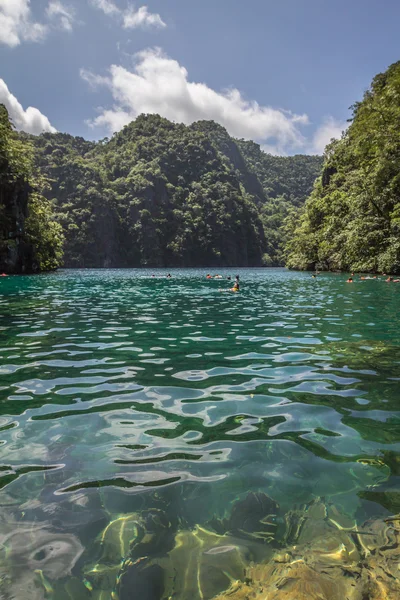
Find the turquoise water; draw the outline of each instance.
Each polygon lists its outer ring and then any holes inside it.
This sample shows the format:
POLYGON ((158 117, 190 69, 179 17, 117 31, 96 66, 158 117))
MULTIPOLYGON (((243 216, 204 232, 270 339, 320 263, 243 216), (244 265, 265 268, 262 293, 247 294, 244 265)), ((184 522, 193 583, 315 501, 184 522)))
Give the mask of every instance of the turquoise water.
MULTIPOLYGON (((346 284, 344 275, 324 274, 313 280, 309 274, 273 269, 241 269, 241 293, 220 293, 231 284, 225 280, 205 279, 206 270, 174 270, 170 281, 159 271, 127 270, 62 271, 50 275, 0 278, 0 512, 2 535, 0 591, 19 598, 87 598, 132 597, 111 580, 120 567, 130 546, 114 548, 116 557, 103 559, 104 541, 112 522, 135 523, 130 536, 138 535, 136 529, 155 530, 140 520, 152 510, 168 521, 171 531, 192 531, 198 524, 210 532, 212 520, 228 518, 233 506, 250 492, 264 492, 277 504, 282 515, 319 497, 355 522, 400 511, 400 417, 399 394, 400 368, 400 285, 377 280, 346 284), (107 576, 95 578, 91 572, 93 564, 107 565, 107 576)), ((147 548, 148 555, 168 554, 173 544, 158 540, 147 548)), ((141 598, 158 599, 163 594, 144 581, 141 598)), ((261 555, 266 542, 258 538, 261 555)), ((184 591, 172 597, 186 598, 184 591)))

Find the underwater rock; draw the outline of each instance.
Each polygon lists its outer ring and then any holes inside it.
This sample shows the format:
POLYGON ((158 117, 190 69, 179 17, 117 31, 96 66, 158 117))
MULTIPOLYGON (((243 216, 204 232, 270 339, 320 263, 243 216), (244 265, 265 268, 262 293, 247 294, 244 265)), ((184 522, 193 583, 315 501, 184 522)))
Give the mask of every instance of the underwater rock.
POLYGON ((400 561, 400 516, 383 520, 377 519, 368 521, 359 527, 347 523, 341 524, 339 520, 346 521, 331 507, 327 507, 324 515, 322 502, 317 501, 307 508, 314 513, 313 518, 306 518, 297 537, 300 543, 288 547, 282 552, 275 554, 270 561, 249 567, 246 571, 245 578, 235 582, 223 593, 216 596, 215 600, 390 600, 400 597, 399 565, 400 561))
POLYGON ((192 529, 176 530, 162 510, 151 509, 118 518, 110 522, 97 541, 99 559, 97 563, 85 571, 86 577, 85 584, 93 600, 130 600, 135 597, 144 600, 317 600, 393 600, 400 597, 399 567, 400 561, 400 517, 372 519, 360 525, 328 503, 319 498, 287 512, 284 517, 278 516, 279 531, 274 531, 275 547, 257 534, 263 533, 262 526, 271 522, 271 515, 278 515, 278 506, 265 494, 249 494, 246 499, 235 503, 230 517, 217 523, 235 531, 219 534, 198 525, 192 529))
POLYGON ((395 513, 400 512, 400 490, 392 490, 390 489, 381 491, 379 488, 374 490, 364 490, 359 492, 358 494, 360 498, 379 504, 391 512, 395 513))
POLYGON ((247 582, 235 582, 228 591, 216 597, 215 600, 341 600, 364 600, 358 592, 352 577, 339 579, 336 573, 319 573, 301 560, 297 560, 290 563, 283 563, 275 561, 266 565, 250 568, 247 572, 247 582))
MULTIPOLYGON (((118 579, 116 595, 119 600, 129 600, 134 597, 133 593, 135 589, 144 590, 141 598, 156 600, 174 598, 181 600, 209 600, 226 588, 235 580, 244 578, 246 570, 254 557, 253 548, 256 544, 250 540, 248 543, 227 534, 222 536, 198 526, 191 530, 183 530, 176 534, 173 548, 167 556, 156 558, 145 557, 134 561, 129 560, 125 561, 118 579), (154 595, 147 588, 150 581, 154 595)), ((272 552, 264 546, 264 561, 272 552)), ((260 551, 257 547, 258 557, 260 551)))
POLYGON ((107 591, 110 595, 115 586, 121 563, 129 554, 131 547, 138 539, 140 535, 139 514, 135 513, 118 517, 110 522, 97 538, 94 544, 94 547, 90 549, 90 555, 97 555, 95 562, 85 566, 84 571, 86 583, 89 589, 107 591))
POLYGON ((165 577, 164 570, 157 564, 148 565, 148 559, 138 559, 134 564, 131 560, 125 561, 117 580, 117 596, 119 600, 130 600, 134 598, 140 598, 140 600, 161 600, 164 596, 165 583, 164 582, 165 577))
POLYGON ((43 600, 52 590, 52 582, 68 576, 82 554, 84 549, 77 537, 71 534, 58 533, 50 530, 48 524, 25 523, 21 525, 14 522, 3 523, 2 527, 3 531, 8 529, 7 533, 0 534, 0 598, 43 600))
POLYGON ((14 532, 0 536, 1 554, 2 564, 9 563, 11 569, 21 572, 26 569, 31 571, 40 570, 47 578, 55 580, 70 574, 72 569, 83 552, 83 547, 77 537, 71 534, 57 533, 49 531, 45 525, 39 526, 33 523, 20 526, 14 532))
POLYGON ((267 494, 259 492, 258 493, 250 492, 245 499, 238 501, 234 504, 229 518, 220 520, 215 517, 207 524, 215 531, 221 535, 225 533, 231 533, 235 536, 256 539, 265 542, 274 542, 276 537, 277 525, 277 518, 279 511, 279 507, 277 503, 270 498, 267 494))
POLYGON ((154 558, 164 556, 173 548, 176 529, 161 509, 150 509, 144 511, 121 516, 111 521, 95 541, 94 547, 90 551, 90 555, 97 554, 97 560, 86 566, 84 570, 86 585, 95 592, 103 591, 111 595, 116 585, 124 590, 129 586, 129 581, 135 581, 138 587, 141 574, 145 580, 148 575, 141 563, 141 559, 148 556, 154 558), (139 572, 135 567, 140 564, 139 572))

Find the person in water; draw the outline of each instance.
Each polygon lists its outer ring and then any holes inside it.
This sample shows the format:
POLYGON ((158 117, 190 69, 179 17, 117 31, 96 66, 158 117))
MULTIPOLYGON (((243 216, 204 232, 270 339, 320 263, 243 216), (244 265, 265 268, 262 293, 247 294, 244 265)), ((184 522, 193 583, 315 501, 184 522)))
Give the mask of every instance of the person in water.
POLYGON ((240 289, 239 279, 239 275, 236 275, 235 280, 235 282, 233 288, 231 288, 231 291, 236 292, 238 292, 240 289))
POLYGON ((167 278, 172 278, 172 276, 169 272, 167 275, 167 278))
POLYGON ((352 277, 348 277, 350 278, 345 282, 349 283, 353 283, 353 278, 352 277))

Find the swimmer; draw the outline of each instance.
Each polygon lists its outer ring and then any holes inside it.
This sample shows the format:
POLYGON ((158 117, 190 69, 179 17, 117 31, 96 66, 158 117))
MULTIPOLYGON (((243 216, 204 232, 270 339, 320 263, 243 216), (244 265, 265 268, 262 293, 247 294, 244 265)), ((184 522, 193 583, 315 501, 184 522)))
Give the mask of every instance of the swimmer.
POLYGON ((172 276, 169 272, 166 277, 168 278, 172 278, 172 276))
POLYGON ((349 283, 353 283, 353 278, 352 277, 348 277, 350 278, 345 282, 349 283))
POLYGON ((236 280, 232 288, 226 289, 220 289, 217 291, 222 292, 239 292, 240 288, 239 282, 236 280))
POLYGON ((209 274, 207 274, 206 277, 206 279, 212 279, 212 276, 209 274))
POLYGON ((393 282, 393 277, 390 276, 384 281, 389 282, 393 282))

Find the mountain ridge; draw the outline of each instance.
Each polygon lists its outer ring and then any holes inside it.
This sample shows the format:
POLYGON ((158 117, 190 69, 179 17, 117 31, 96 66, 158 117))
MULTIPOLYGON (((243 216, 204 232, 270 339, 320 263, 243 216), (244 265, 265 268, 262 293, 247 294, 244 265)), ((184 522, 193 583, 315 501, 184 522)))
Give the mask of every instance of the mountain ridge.
POLYGON ((224 127, 212 121, 200 121, 188 126, 171 122, 157 115, 141 115, 109 139, 92 142, 68 134, 46 133, 36 137, 28 136, 36 148, 37 167, 48 177, 51 187, 47 197, 52 201, 65 235, 65 265, 73 267, 136 266, 254 266, 282 264, 282 254, 284 242, 283 221, 290 209, 303 203, 322 164, 322 157, 273 157, 265 154, 255 142, 251 148, 261 160, 252 161, 245 141, 232 138, 224 127), (285 184, 285 178, 300 160, 306 169, 304 187, 285 184), (268 179, 268 168, 272 175, 268 179))

